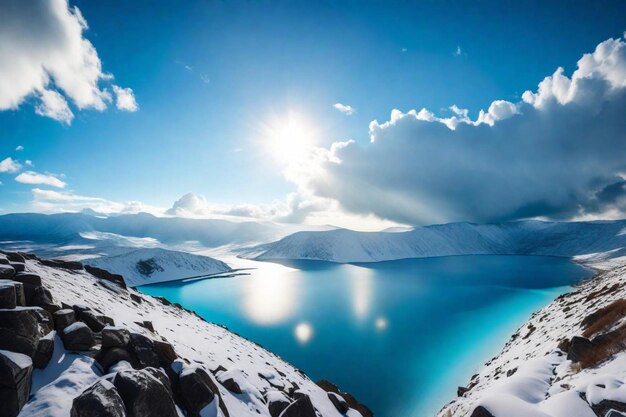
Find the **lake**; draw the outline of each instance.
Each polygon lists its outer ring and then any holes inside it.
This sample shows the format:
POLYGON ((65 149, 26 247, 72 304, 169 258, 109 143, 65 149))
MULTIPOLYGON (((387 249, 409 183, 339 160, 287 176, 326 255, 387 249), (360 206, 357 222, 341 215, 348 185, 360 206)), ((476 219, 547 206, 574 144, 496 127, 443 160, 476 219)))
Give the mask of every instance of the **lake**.
POLYGON ((591 275, 590 271, 561 258, 526 256, 456 256, 383 262, 370 264, 337 264, 313 261, 294 261, 281 264, 238 260, 236 266, 254 267, 249 276, 188 282, 173 282, 140 287, 144 293, 161 296, 195 311, 209 321, 221 324, 270 350, 304 371, 314 380, 328 379, 370 407, 378 417, 414 416, 419 417, 432 415, 456 395, 457 386, 467 384, 471 375, 487 360, 498 353, 508 338, 535 311, 546 305, 571 285, 591 275))

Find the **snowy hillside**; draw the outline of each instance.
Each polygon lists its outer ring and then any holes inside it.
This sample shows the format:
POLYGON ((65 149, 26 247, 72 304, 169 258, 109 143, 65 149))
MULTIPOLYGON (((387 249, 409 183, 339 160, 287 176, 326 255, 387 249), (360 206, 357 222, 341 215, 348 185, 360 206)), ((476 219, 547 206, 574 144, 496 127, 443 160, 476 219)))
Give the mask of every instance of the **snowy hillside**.
POLYGON ((444 407, 438 417, 617 417, 626 415, 626 266, 610 265, 602 266, 606 271, 578 286, 573 292, 563 295, 537 313, 513 335, 500 354, 488 362, 481 371, 472 377, 467 386, 459 388, 459 397, 444 407))
POLYGON ((284 417, 358 417, 362 415, 355 407, 370 415, 356 400, 327 383, 317 385, 299 371, 273 354, 217 325, 208 323, 195 314, 165 300, 144 295, 104 278, 98 278, 74 263, 57 263, 57 267, 50 267, 34 257, 9 254, 0 256, 0 364, 1 391, 0 415, 27 417, 108 416, 139 416, 284 417))
POLYGON ((115 274, 122 275, 127 285, 134 287, 142 285, 193 277, 209 275, 231 271, 230 267, 223 262, 206 256, 195 255, 188 253, 168 250, 160 248, 147 248, 145 249, 137 249, 117 255, 86 259, 82 263, 104 269, 115 274))
POLYGON ((468 223, 456 223, 415 228, 411 231, 395 233, 383 232, 358 232, 344 229, 316 232, 298 232, 275 242, 246 249, 241 252, 242 256, 260 259, 310 259, 337 262, 373 262, 396 259, 454 255, 497 254, 525 254, 563 256, 570 257, 611 252, 610 257, 614 258, 624 255, 626 246, 626 221, 602 222, 573 222, 569 223, 525 221, 518 222, 480 225, 468 223))

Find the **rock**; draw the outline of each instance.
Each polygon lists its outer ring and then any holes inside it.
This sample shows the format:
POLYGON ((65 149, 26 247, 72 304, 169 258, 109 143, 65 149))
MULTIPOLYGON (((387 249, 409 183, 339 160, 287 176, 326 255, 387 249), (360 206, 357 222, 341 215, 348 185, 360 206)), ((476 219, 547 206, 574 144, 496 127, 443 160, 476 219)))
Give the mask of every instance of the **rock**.
POLYGON ((113 327, 107 326, 102 329, 102 348, 120 347, 123 348, 127 346, 130 342, 130 334, 127 329, 117 327, 113 327))
POLYGON ((473 411, 470 417, 494 417, 487 409, 482 406, 477 406, 473 411))
POLYGON ((46 266, 71 270, 84 270, 83 266, 80 262, 72 261, 57 260, 57 259, 48 260, 40 260, 40 263, 46 266))
POLYGON ((282 392, 275 390, 271 390, 266 393, 265 396, 267 404, 271 417, 279 417, 282 412, 290 405, 290 401, 282 392))
POLYGON ((202 368, 185 368, 179 375, 177 387, 178 395, 180 396, 182 405, 187 411, 188 415, 197 416, 200 410, 213 401, 217 392, 217 387, 208 374, 202 368))
POLYGON ((242 392, 240 387, 236 381, 232 378, 228 378, 222 382, 222 385, 227 389, 232 392, 236 394, 241 394, 242 392))
POLYGON ((332 392, 328 392, 327 394, 329 399, 333 404, 339 413, 343 414, 347 413, 347 412, 350 408, 347 402, 338 394, 332 392))
POLYGON ((126 410, 123 401, 114 385, 104 379, 100 379, 81 394, 73 400, 70 417, 126 417, 126 410))
POLYGON ((79 320, 83 321, 92 331, 97 332, 101 332, 105 327, 105 323, 99 319, 92 311, 86 310, 88 311, 83 311, 77 316, 79 320))
POLYGON ((567 353, 567 359, 573 362, 579 362, 583 357, 587 353, 594 349, 595 345, 589 340, 583 337, 574 336, 571 340, 568 352, 567 353))
POLYGON ((113 319, 111 317, 104 315, 96 315, 96 318, 105 324, 105 325, 115 327, 115 323, 113 319))
POLYGON ((137 303, 142 303, 143 299, 138 295, 134 293, 130 293, 131 300, 137 303))
POLYGON ((64 330, 68 326, 76 322, 74 310, 70 309, 62 309, 53 313, 53 318, 55 325, 55 329, 60 332, 64 330))
POLYGON ((125 361, 131 364, 135 362, 135 361, 131 354, 125 349, 121 347, 114 347, 110 348, 103 348, 93 357, 96 361, 102 368, 105 372, 109 371, 110 367, 121 361, 125 361))
POLYGON ((31 385, 32 363, 31 359, 25 355, 8 351, 0 350, 0 416, 7 417, 13 417, 17 416, 29 397, 31 385))
POLYGON ((144 371, 149 373, 154 377, 160 381, 165 387, 173 398, 174 394, 173 393, 171 383, 169 378, 166 373, 159 369, 151 367, 148 367, 143 369, 144 371))
POLYGON ((85 323, 79 322, 75 322, 64 329, 61 335, 62 340, 66 350, 83 351, 89 350, 95 343, 93 332, 85 323))
POLYGON ((24 288, 24 284, 20 282, 14 281, 12 281, 13 286, 15 287, 16 295, 16 306, 26 306, 26 301, 24 288))
POLYGON ((6 257, 10 262, 14 262, 25 263, 26 259, 22 254, 15 252, 3 252, 6 257))
POLYGON ((305 395, 303 395, 291 404, 282 412, 281 417, 317 417, 315 410, 309 397, 305 395))
MULTIPOLYGON (((599 416, 607 416, 611 410, 622 413, 626 413, 626 403, 616 401, 608 400, 603 400, 598 403, 591 405, 591 407, 595 413, 599 416)), ((621 415, 620 414, 616 414, 616 417, 621 415)))
POLYGON ((348 404, 352 408, 356 410, 364 417, 373 417, 372 411, 365 405, 359 402, 350 394, 344 391, 340 391, 338 387, 334 384, 326 380, 321 380, 315 383, 326 391, 329 392, 333 392, 340 395, 348 404))
POLYGON ((42 286, 37 286, 32 289, 32 293, 30 299, 29 305, 39 306, 52 313, 57 311, 62 308, 53 302, 51 293, 49 290, 42 286))
POLYGON ((129 417, 146 417, 150 416, 171 417, 178 417, 172 397, 164 385, 156 378, 149 373, 142 370, 124 370, 117 373, 113 379, 113 383, 117 389, 119 394, 123 401, 129 417))
POLYGON ((41 277, 37 274, 25 272, 17 272, 12 279, 15 281, 21 282, 25 285, 38 286, 42 285, 41 277))
POLYGON ((83 266, 87 272, 100 279, 106 280, 114 283, 118 285, 123 288, 126 288, 126 284, 122 276, 117 274, 110 273, 110 272, 100 268, 95 267, 88 265, 83 266))
POLYGON ((150 338, 138 333, 131 333, 130 335, 132 350, 136 357, 140 367, 159 367, 159 359, 154 349, 154 343, 150 338))
POLYGON ((12 266, 8 265, 0 264, 0 279, 11 279, 16 273, 15 269, 12 266))
POLYGON ((13 267, 16 272, 21 272, 25 271, 25 263, 11 262, 8 264, 13 267))
POLYGON ((178 358, 178 356, 175 351, 173 347, 169 342, 157 339, 153 340, 154 350, 158 358, 161 365, 165 366, 169 366, 172 362, 178 358))
POLYGON ((153 333, 155 332, 153 325, 151 321, 144 321, 140 322, 136 322, 134 323, 148 330, 153 333))
POLYGON ((33 358, 37 351, 37 347, 40 339, 51 331, 53 326, 48 312, 38 307, 21 307, 13 309, 0 309, 0 349, 4 349, 23 354, 33 358))
POLYGON ((463 397, 469 390, 467 387, 459 386, 457 389, 457 396, 459 397, 463 397))
POLYGON ((10 263, 9 259, 3 255, 1 256, 0 257, 0 264, 3 265, 9 265, 10 263))
POLYGON ((33 366, 40 369, 45 368, 50 361, 51 360, 54 348, 54 340, 55 332, 51 331, 49 334, 43 337, 39 340, 35 354, 33 358, 33 366))
POLYGON ((3 279, 4 280, 0 280, 0 309, 12 309, 16 307, 16 289, 12 281, 3 279))

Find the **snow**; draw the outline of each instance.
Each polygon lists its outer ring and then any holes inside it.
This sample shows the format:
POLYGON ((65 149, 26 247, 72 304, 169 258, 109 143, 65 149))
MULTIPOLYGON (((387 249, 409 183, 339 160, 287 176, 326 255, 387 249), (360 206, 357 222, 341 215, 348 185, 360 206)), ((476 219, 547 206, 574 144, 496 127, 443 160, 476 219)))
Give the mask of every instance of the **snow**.
MULTIPOLYGON (((83 304, 114 319, 117 326, 126 328, 130 331, 147 334, 147 330, 136 323, 148 320, 152 322, 156 332, 164 337, 172 344, 179 355, 191 362, 176 361, 174 365, 181 372, 200 366, 209 372, 221 366, 228 370, 224 375, 232 376, 240 385, 244 394, 233 394, 218 383, 221 396, 231 415, 239 417, 270 417, 263 395, 267 391, 276 389, 261 375, 273 374, 272 384, 290 386, 295 383, 308 395, 321 417, 342 417, 327 397, 327 393, 294 367, 258 345, 232 333, 223 327, 206 322, 193 313, 173 305, 167 305, 152 297, 141 294, 132 289, 125 290, 115 286, 102 286, 100 280, 85 271, 75 271, 46 267, 36 261, 28 260, 25 265, 28 271, 41 275, 45 286, 49 288, 57 302, 64 302, 70 305, 83 304), (139 304, 133 302, 129 293, 139 294, 143 301, 139 304)), ((33 371, 34 386, 38 388, 21 413, 20 417, 45 416, 55 417, 68 416, 72 400, 101 376, 90 357, 64 351, 57 335, 52 361, 45 369, 33 371)), ((204 415, 214 416, 215 407, 203 410, 204 415)), ((351 409, 347 416, 360 417, 359 413, 351 409)), ((116 368, 121 369, 127 364, 119 363, 116 368)))
POLYGON ((65 333, 66 335, 71 333, 82 328, 88 327, 85 323, 78 321, 74 323, 73 323, 65 328, 63 331, 64 335, 65 333))
POLYGON ((123 276, 128 286, 138 286, 142 285, 227 272, 231 270, 229 266, 222 262, 206 256, 195 255, 183 252, 173 251, 160 248, 144 248, 117 255, 92 258, 82 261, 86 264, 101 268, 123 276))
POLYGON ((626 236, 622 232, 626 224, 624 220, 608 222, 552 222, 526 221, 479 225, 470 223, 455 223, 420 227, 404 232, 358 232, 346 229, 312 232, 298 232, 275 242, 239 250, 242 256, 261 260, 284 259, 304 259, 329 261, 342 263, 357 262, 375 262, 398 259, 456 255, 499 254, 542 255, 571 257, 595 255, 596 264, 600 265, 602 261, 626 255, 626 236))
POLYGON ((18 353, 5 350, 0 350, 0 355, 4 356, 12 362, 21 369, 24 369, 32 366, 32 361, 30 357, 26 355, 18 353))

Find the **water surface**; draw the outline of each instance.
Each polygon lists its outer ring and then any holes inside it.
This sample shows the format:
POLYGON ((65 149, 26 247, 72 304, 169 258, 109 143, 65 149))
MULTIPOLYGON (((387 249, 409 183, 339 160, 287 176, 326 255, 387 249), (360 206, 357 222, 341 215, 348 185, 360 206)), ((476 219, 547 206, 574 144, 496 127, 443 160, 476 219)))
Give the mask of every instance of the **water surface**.
POLYGON ((547 304, 570 285, 590 275, 589 271, 561 258, 521 256, 458 256, 351 265, 311 261, 297 261, 280 264, 243 261, 243 266, 257 267, 249 276, 188 282, 173 282, 140 287, 143 292, 164 297, 195 311, 207 320, 224 325, 245 337, 259 343, 306 372, 313 379, 329 379, 367 405, 380 417, 414 416, 421 417, 434 414, 443 404, 454 397, 458 385, 464 385, 485 361, 497 353, 508 338, 533 312, 547 304))

